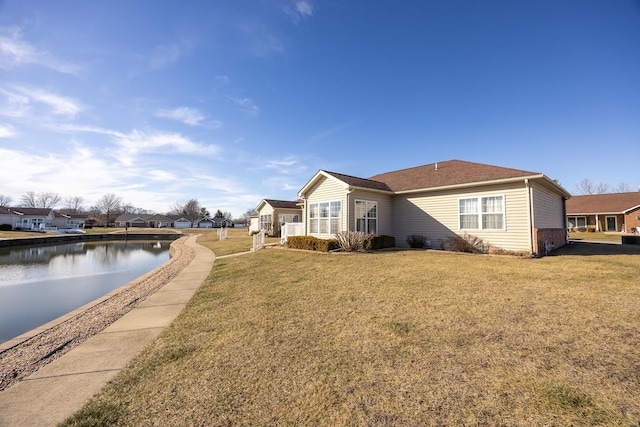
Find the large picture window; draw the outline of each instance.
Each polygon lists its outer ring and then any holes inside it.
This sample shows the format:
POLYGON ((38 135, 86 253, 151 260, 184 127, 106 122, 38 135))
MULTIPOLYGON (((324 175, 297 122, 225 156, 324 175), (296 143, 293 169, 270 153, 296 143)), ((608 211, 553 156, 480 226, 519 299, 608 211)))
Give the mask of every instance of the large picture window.
POLYGON ((309 203, 309 234, 335 234, 341 231, 341 219, 342 215, 341 206, 341 201, 333 201, 329 202, 309 203))
POLYGON ((569 216, 567 220, 567 224, 568 228, 586 228, 587 226, 587 220, 586 216, 569 216))
POLYGON ((270 231, 272 226, 272 215, 268 214, 270 215, 261 215, 260 218, 260 229, 270 231))
POLYGON ((461 230, 505 230, 505 204, 503 195, 490 196, 478 197, 459 199, 459 226, 461 230))
POLYGON ((356 201, 355 204, 356 226, 356 231, 363 232, 369 234, 377 234, 377 202, 371 201, 356 201))

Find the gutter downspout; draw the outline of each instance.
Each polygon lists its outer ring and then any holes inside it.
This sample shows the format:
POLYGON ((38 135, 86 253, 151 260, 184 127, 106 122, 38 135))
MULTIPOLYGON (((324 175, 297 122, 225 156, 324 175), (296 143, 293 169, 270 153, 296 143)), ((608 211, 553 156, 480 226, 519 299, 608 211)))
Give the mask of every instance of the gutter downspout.
POLYGON ((532 189, 529 184, 529 179, 525 177, 524 183, 525 181, 525 187, 527 191, 528 195, 527 199, 529 215, 528 219, 529 223, 529 243, 532 255, 537 252, 534 249, 534 238, 533 240, 534 232, 534 223, 533 200, 533 196, 532 189))

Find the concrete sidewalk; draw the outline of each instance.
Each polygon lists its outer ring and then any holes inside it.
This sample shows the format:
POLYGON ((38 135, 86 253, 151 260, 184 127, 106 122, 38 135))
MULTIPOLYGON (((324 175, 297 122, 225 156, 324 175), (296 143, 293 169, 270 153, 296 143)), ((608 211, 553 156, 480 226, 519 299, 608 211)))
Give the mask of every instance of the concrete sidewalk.
POLYGON ((197 236, 190 236, 185 244, 195 250, 195 258, 181 273, 135 308, 101 332, 20 382, 0 393, 0 427, 27 426, 55 426, 76 411, 123 368, 151 341, 176 318, 210 273, 216 256, 212 251, 196 243, 197 236))

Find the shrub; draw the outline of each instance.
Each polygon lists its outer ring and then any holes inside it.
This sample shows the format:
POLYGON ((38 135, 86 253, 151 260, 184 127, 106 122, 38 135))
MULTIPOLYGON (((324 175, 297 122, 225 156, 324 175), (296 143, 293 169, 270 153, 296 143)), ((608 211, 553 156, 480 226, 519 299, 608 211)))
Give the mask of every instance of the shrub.
POLYGON ((353 251, 362 252, 368 250, 370 242, 371 235, 361 232, 347 231, 343 231, 336 234, 336 239, 337 243, 341 250, 348 252, 355 252, 353 251))
POLYGON ((11 224, 0 224, 0 231, 12 231, 12 227, 11 224))
POLYGON ((476 236, 465 234, 462 236, 456 234, 447 239, 445 245, 445 249, 458 252, 479 253, 488 253, 491 246, 483 242, 483 240, 476 236))
POLYGON ((407 237, 406 241, 410 248, 422 248, 426 247, 427 243, 427 239, 426 236, 417 234, 412 234, 407 237))
POLYGON ((291 236, 287 238, 287 247, 294 249, 312 250, 313 251, 328 252, 338 248, 338 244, 336 240, 330 239, 321 239, 311 236, 291 236))
POLYGON ((374 250, 389 248, 392 248, 396 246, 395 242, 395 238, 393 236, 385 235, 381 235, 377 236, 373 235, 370 235, 369 244, 369 249, 374 250))
POLYGON ((595 227, 589 227, 587 230, 587 232, 592 233, 596 232, 595 227))

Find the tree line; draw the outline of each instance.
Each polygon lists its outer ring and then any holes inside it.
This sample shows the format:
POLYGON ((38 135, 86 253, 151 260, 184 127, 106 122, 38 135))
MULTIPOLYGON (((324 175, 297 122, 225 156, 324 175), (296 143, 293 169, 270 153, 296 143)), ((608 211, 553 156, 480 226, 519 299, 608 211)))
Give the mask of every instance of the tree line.
MULTIPOLYGON (((57 192, 37 192, 30 191, 21 196, 17 207, 39 208, 52 209, 57 208, 62 213, 70 214, 79 213, 85 213, 95 218, 101 224, 112 224, 119 215, 126 214, 135 214, 144 215, 155 214, 156 212, 142 208, 136 207, 129 203, 124 202, 121 197, 113 193, 106 193, 92 206, 87 209, 83 207, 84 199, 80 196, 61 197, 57 192)), ((193 222, 200 219, 211 217, 209 210, 196 199, 175 201, 166 214, 183 216, 193 222)), ((238 222, 248 222, 251 209, 247 210, 240 218, 234 219, 231 213, 218 209, 212 218, 222 218, 238 222)), ((13 198, 0 194, 0 206, 8 207, 12 206, 13 198)))
MULTIPOLYGON (((574 195, 589 195, 611 193, 619 193, 630 192, 634 191, 630 186, 623 182, 614 187, 606 183, 601 182, 596 184, 588 178, 583 178, 580 183, 576 184, 574 195)), ((639 185, 638 191, 640 191, 640 187, 639 185)))

